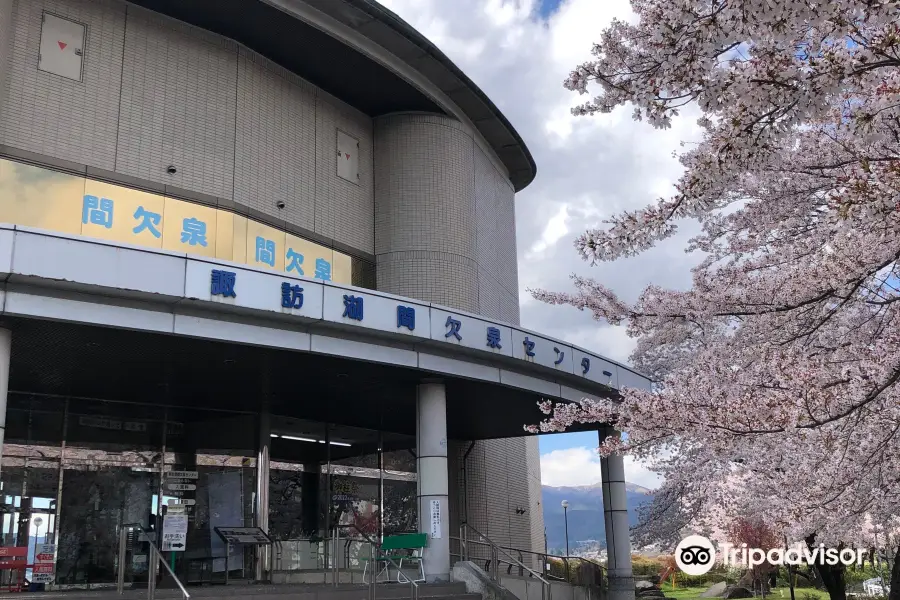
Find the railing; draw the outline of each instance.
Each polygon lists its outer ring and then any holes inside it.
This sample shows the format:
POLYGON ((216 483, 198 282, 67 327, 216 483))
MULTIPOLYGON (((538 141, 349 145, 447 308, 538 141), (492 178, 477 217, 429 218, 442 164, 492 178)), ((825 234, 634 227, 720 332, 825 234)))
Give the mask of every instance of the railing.
POLYGON ((489 546, 490 550, 490 557, 488 573, 490 578, 500 585, 499 565, 501 560, 511 566, 518 566, 521 572, 527 571, 530 576, 542 582, 542 600, 551 600, 552 591, 550 582, 542 574, 527 566, 520 560, 512 556, 507 549, 496 544, 489 538, 467 523, 463 523, 460 527, 460 555, 462 560, 470 560, 469 543, 489 546), (468 535, 470 531, 478 537, 470 541, 468 535), (507 558, 501 558, 502 553, 507 558))
MULTIPOLYGON (((410 596, 411 600, 418 600, 419 588, 418 584, 411 578, 403 574, 401 568, 394 560, 387 556, 383 555, 380 551, 381 544, 374 539, 354 524, 335 526, 334 533, 334 543, 333 547, 337 548, 340 541, 340 529, 355 529, 359 535, 369 543, 370 552, 369 555, 369 564, 372 570, 369 582, 369 600, 375 600, 375 590, 377 575, 377 562, 386 562, 392 565, 397 569, 398 575, 398 580, 401 576, 410 583, 410 596)), ((333 581, 337 582, 340 576, 340 571, 336 559, 333 563, 335 569, 333 577, 333 581)))
POLYGON ((147 541, 150 546, 150 554, 148 566, 148 600, 155 600, 156 586, 156 570, 161 563, 171 576, 182 593, 184 600, 189 600, 191 596, 169 565, 162 559, 162 554, 149 534, 154 532, 149 532, 137 523, 130 525, 123 525, 120 529, 118 554, 119 558, 119 568, 117 582, 117 590, 120 595, 124 593, 125 559, 129 528, 144 533, 147 541))
MULTIPOLYGON (((597 576, 593 581, 598 587, 604 587, 606 579, 606 567, 590 558, 557 555, 504 546, 497 546, 503 550, 517 554, 519 563, 523 561, 523 555, 535 557, 541 566, 542 577, 549 580, 578 584, 580 583, 571 581, 570 573, 573 571, 570 567, 570 561, 576 563, 585 563, 594 567, 597 576), (548 564, 549 559, 555 559, 563 562, 564 576, 558 576, 551 573, 548 564)), ((451 536, 451 541, 456 541, 460 548, 467 544, 490 547, 491 543, 470 539, 466 539, 461 533, 460 537, 451 536)), ((498 565, 507 565, 507 574, 511 574, 513 567, 517 566, 517 563, 498 558, 498 565)), ((486 559, 485 571, 491 571, 492 556, 486 559)), ((453 552, 451 547, 451 557, 457 557, 462 559, 462 552, 453 552)), ((524 575, 524 568, 518 567, 518 576, 524 575)), ((592 582, 581 582, 583 584, 588 585, 592 582)))

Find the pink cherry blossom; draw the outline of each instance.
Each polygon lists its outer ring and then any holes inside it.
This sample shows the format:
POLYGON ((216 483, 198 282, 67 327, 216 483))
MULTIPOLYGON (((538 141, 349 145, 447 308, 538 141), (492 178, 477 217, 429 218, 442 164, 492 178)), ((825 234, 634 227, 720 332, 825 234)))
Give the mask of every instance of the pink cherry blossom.
MULTIPOLYGON (((632 363, 658 381, 653 391, 623 390, 618 400, 541 405, 549 418, 532 431, 560 431, 576 423, 609 423, 625 433, 624 440, 607 440, 600 452, 628 452, 640 459, 654 459, 666 482, 644 516, 646 537, 674 541, 685 527, 711 528, 731 517, 762 518, 798 541, 815 534, 816 542, 879 545, 900 525, 900 119, 900 26, 897 0, 839 0, 828 2, 749 0, 632 0, 635 23, 614 22, 599 34, 592 60, 574 68, 565 87, 594 97, 573 111, 584 116, 630 104, 635 118, 664 129, 686 104, 701 109, 702 142, 679 157, 685 169, 672 194, 640 210, 623 212, 577 238, 576 249, 586 261, 608 261, 641 253, 676 232, 679 220, 696 219, 703 228, 685 250, 704 253, 687 292, 650 286, 631 304, 597 281, 575 276, 573 292, 531 291, 537 299, 590 311, 596 319, 623 326, 638 340, 632 363)), ((890 549, 896 556, 891 599, 900 599, 900 548, 895 540, 890 549)))

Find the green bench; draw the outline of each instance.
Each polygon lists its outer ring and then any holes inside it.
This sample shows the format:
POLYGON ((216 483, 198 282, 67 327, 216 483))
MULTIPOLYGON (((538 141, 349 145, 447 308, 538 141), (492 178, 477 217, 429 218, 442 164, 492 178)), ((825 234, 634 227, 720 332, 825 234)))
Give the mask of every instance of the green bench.
POLYGON ((397 581, 402 583, 409 581, 402 573, 403 562, 417 562, 419 569, 419 578, 414 580, 417 583, 425 580, 424 569, 424 551, 427 544, 427 533, 409 533, 390 536, 385 536, 377 555, 371 561, 366 558, 361 559, 365 562, 363 577, 363 581, 367 583, 366 575, 370 562, 374 562, 373 573, 379 561, 385 564, 375 577, 377 582, 382 573, 387 573, 387 580, 390 580, 390 570, 391 560, 395 563, 398 569, 397 581))

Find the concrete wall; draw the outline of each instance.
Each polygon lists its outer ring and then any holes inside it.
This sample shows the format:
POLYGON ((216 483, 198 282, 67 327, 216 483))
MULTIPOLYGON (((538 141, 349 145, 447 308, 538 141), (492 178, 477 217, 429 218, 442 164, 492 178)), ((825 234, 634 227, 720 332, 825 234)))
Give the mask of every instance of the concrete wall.
MULTIPOLYGON (((460 522, 465 520, 473 527, 499 545, 539 553, 544 551, 544 524, 542 510, 540 480, 540 466, 536 437, 476 441, 465 459, 463 458, 472 443, 460 441, 452 442, 449 455, 450 487, 451 499, 458 498, 457 502, 451 502, 451 528, 457 536, 460 522), (517 513, 517 508, 526 509, 524 514, 517 513)), ((489 556, 486 547, 474 544, 469 547, 472 558, 483 569, 485 560, 489 556)), ((522 562, 536 570, 540 568, 540 560, 535 554, 522 553, 522 562)))
POLYGON ((0 4, 12 4, 0 18, 0 32, 9 14, 13 24, 7 44, 0 33, 0 61, 7 55, 0 125, 1 144, 234 201, 370 255, 374 253, 372 122, 369 117, 235 42, 116 0, 6 0, 0 4), (82 83, 37 70, 42 14, 46 11, 87 25, 82 83), (336 176, 336 144, 338 128, 360 141, 359 182, 350 182, 336 176), (174 176, 165 172, 169 164, 178 167, 174 176), (283 211, 276 207, 277 201, 286 202, 283 211))
MULTIPOLYGON (((544 593, 542 597, 544 585, 539 581, 532 578, 501 574, 501 585, 521 600, 549 600, 544 593)), ((550 597, 554 600, 605 600, 606 595, 601 588, 590 586, 577 586, 564 582, 554 582, 550 582, 550 597)))

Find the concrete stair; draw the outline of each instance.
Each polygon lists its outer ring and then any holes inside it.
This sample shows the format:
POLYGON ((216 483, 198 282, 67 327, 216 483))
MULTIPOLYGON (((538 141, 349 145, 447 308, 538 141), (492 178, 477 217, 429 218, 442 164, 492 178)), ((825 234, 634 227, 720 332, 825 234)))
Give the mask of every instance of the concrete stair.
MULTIPOLYGON (((345 584, 336 586, 318 584, 283 584, 279 585, 238 583, 227 585, 216 585, 188 588, 191 599, 220 600, 369 600, 369 586, 345 584)), ((28 593, 28 599, 80 600, 144 600, 148 597, 146 588, 127 590, 120 596, 114 591, 72 591, 28 593)), ((418 593, 419 599, 436 600, 481 600, 480 594, 467 594, 464 583, 444 583, 426 584, 419 584, 418 593)), ((379 583, 376 587, 376 600, 410 600, 410 585, 406 583, 379 583)), ((159 600, 183 598, 179 590, 157 589, 156 596, 159 600)))

